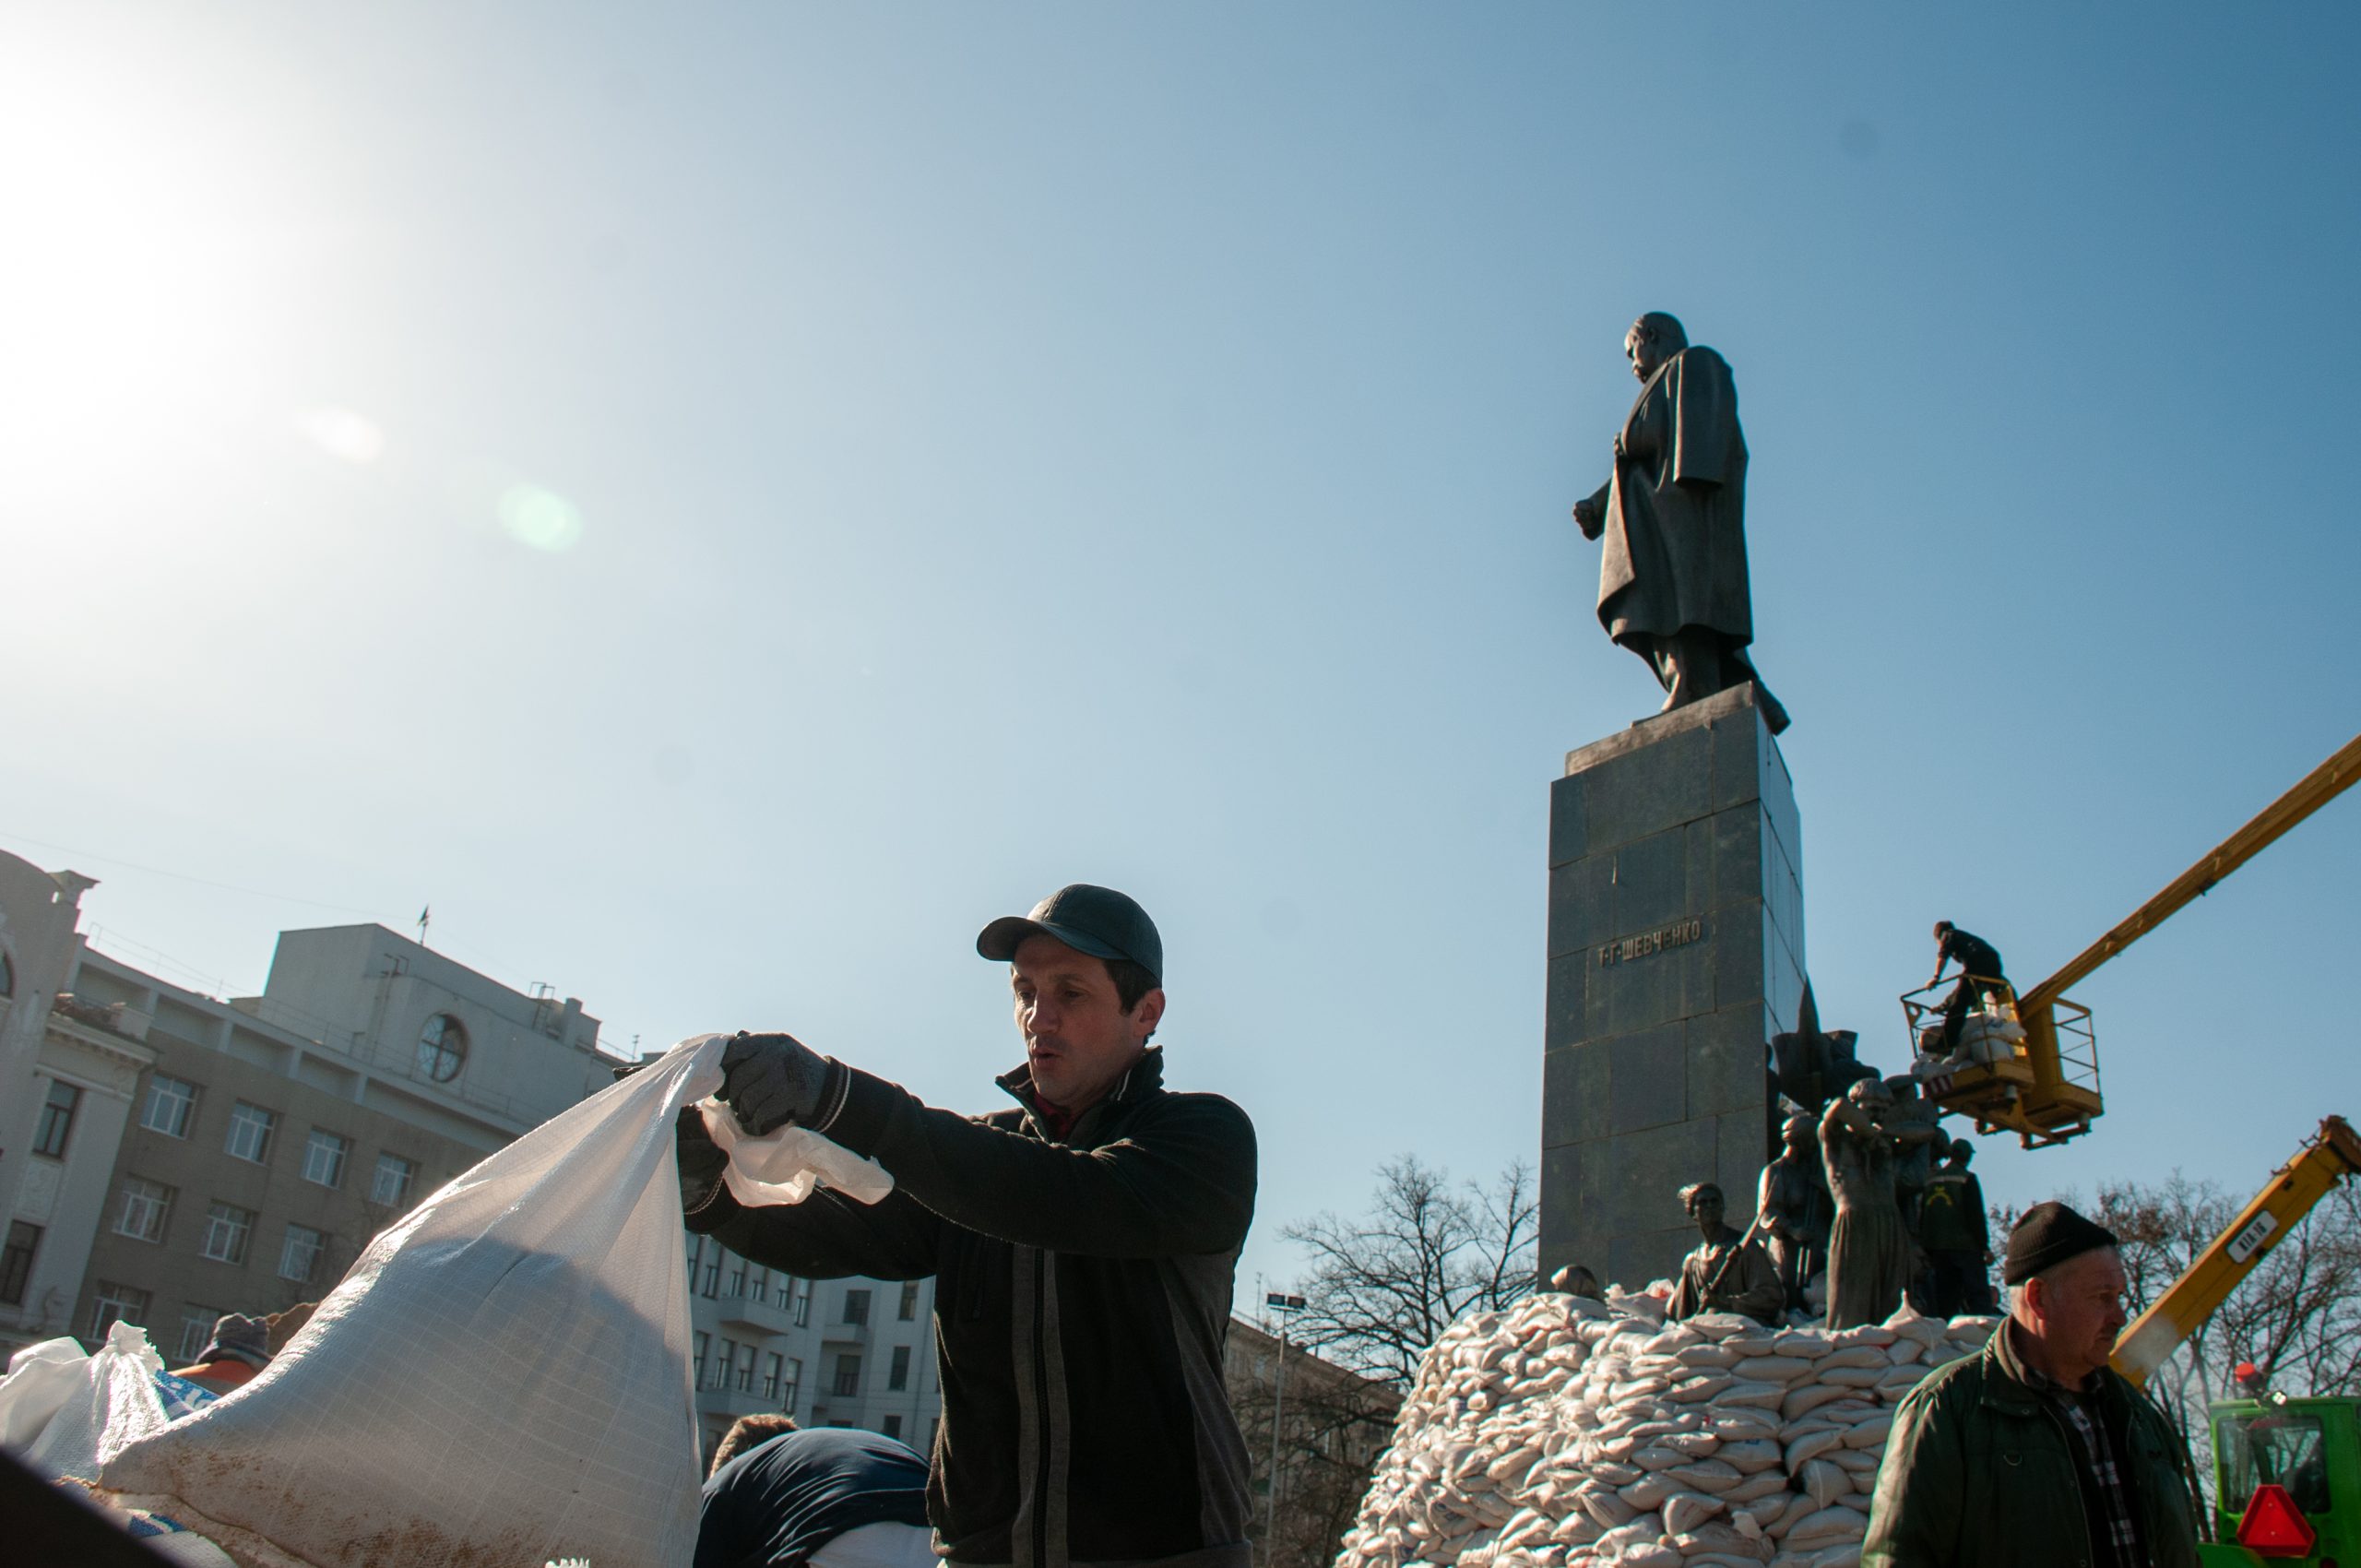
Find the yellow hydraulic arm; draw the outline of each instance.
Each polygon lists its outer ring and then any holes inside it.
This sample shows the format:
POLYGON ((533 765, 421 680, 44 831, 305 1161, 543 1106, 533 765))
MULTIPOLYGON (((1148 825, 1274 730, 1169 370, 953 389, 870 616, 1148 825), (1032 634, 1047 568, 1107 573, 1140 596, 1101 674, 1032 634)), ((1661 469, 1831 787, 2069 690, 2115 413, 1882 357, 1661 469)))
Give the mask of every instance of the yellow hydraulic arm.
POLYGON ((2204 1322, 2253 1267, 2340 1181, 2361 1173, 2361 1139, 2342 1116, 2329 1116, 2322 1121, 2319 1132, 2190 1265, 2189 1269, 2119 1336, 2110 1360, 2115 1371, 2139 1385, 2204 1322))
POLYGON ((2045 1014, 2066 991, 2225 877, 2361 778, 2361 736, 2356 736, 2249 822, 2055 974, 2019 998, 2020 1017, 2029 1029, 2033 1014, 2045 1014))
POLYGON ((2023 1064, 2031 1079, 2001 1103, 1972 1089, 1963 1102, 1946 1107, 1976 1115, 1979 1125, 2018 1131, 2029 1146, 2063 1141, 2086 1131, 2104 1107, 2098 1089, 2095 1039, 2088 1028, 2088 1011, 2065 997, 2066 992, 2252 858, 2361 778, 2361 736, 2355 737, 2272 803, 2045 981, 2018 996, 2017 1019, 2025 1032, 2023 1064))

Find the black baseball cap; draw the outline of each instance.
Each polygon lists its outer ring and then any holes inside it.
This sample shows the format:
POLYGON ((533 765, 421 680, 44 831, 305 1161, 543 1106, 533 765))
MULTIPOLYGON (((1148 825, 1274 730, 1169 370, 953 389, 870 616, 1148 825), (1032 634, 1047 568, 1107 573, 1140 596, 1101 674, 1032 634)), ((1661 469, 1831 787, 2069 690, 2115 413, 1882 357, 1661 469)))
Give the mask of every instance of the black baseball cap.
POLYGON ((993 961, 1011 961, 1024 940, 1032 934, 1047 935, 1080 952, 1105 959, 1121 959, 1138 963, 1161 983, 1162 956, 1160 938, 1154 922, 1136 901, 1118 891, 1095 885, 1066 885, 1038 904, 1027 916, 1006 916, 990 922, 978 936, 977 950, 981 956, 993 961))

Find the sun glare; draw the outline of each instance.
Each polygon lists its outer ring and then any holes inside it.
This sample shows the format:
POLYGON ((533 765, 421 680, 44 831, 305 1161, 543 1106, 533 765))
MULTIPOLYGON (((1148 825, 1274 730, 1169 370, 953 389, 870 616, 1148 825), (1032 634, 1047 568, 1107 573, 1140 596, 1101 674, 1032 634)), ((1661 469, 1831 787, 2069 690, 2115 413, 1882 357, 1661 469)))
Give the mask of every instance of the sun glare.
POLYGON ((9 235, 0 258, 0 413, 12 448, 10 489, 52 500, 145 500, 186 480, 189 468, 217 462, 272 401, 295 330, 282 224, 273 222, 271 170, 236 124, 205 118, 207 108, 125 75, 92 76, 37 68, 19 59, 0 81, 0 203, 9 235))

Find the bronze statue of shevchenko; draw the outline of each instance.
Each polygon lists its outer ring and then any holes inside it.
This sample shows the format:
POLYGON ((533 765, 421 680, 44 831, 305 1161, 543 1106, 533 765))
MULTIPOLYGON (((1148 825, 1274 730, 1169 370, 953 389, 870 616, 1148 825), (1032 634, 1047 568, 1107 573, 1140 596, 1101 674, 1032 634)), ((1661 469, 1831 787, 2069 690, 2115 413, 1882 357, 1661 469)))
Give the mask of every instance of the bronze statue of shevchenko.
POLYGON ((1573 517, 1587 538, 1604 540, 1597 613, 1613 640, 1645 660, 1667 691, 1667 711, 1751 682, 1766 723, 1774 735, 1786 728, 1787 715, 1761 682, 1746 652, 1753 635, 1743 519, 1748 452, 1739 425, 1734 380, 1726 362, 1712 348, 1690 346, 1680 322, 1666 313, 1643 315, 1628 333, 1624 349, 1642 388, 1615 442, 1613 476, 1595 494, 1574 505, 1573 517))

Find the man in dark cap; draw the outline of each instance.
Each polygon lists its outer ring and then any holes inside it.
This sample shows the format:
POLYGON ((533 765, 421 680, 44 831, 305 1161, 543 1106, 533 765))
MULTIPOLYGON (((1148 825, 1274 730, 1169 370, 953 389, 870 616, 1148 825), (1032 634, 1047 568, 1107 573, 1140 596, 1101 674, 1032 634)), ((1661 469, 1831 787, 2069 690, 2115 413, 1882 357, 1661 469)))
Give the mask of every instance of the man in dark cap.
POLYGON ((263 1317, 231 1313, 217 1318, 210 1338, 192 1365, 172 1371, 172 1374, 218 1395, 225 1395, 243 1385, 271 1362, 270 1322, 263 1317))
POLYGON ((1987 1269, 1989 1255, 1988 1227, 1979 1179, 1968 1169, 1975 1151, 1964 1137, 1951 1143, 1945 1163, 1929 1176, 1921 1205, 1918 1235, 1928 1262, 1928 1309, 1934 1314, 1947 1317, 1963 1313, 1983 1313, 1991 1310, 1987 1269))
POLYGON ((1928 990, 1940 983, 1948 967, 1955 961, 1960 967, 1960 979, 1941 1004, 1944 1055, 1956 1053, 1966 1014, 1996 993, 1992 982, 2007 983, 2000 956, 1991 944, 1946 920, 1935 922, 1932 934, 1938 944, 1938 967, 1928 983, 1928 990))
POLYGON ((2181 1443, 2158 1410, 2107 1364, 2125 1317, 2126 1277, 2114 1235, 2061 1203, 2046 1202, 2027 1210, 2011 1232, 2002 1269, 2012 1306, 1984 1350, 1939 1369, 1907 1396, 1897 1410, 1878 1479, 1861 1562, 1869 1568, 2194 1568, 2198 1558, 2181 1443))
POLYGON ((721 1181, 725 1161, 693 1112, 681 1120, 680 1164, 686 1224, 757 1263, 805 1277, 937 1277, 935 1331, 943 1407, 927 1495, 938 1550, 952 1563, 1036 1568, 1186 1562, 1186 1568, 1248 1568, 1248 1455, 1224 1392, 1221 1365, 1237 1259, 1252 1218, 1257 1173, 1253 1128, 1241 1110, 1220 1097, 1166 1090, 1161 1049, 1148 1044, 1166 1010, 1160 936, 1138 903, 1109 888, 1076 884, 982 930, 977 952, 1006 965, 1026 1062, 997 1081, 1016 1106, 975 1117, 931 1108, 896 1085, 815 1052, 787 1034, 742 1035, 725 1051, 722 1099, 752 1134, 794 1123, 879 1161, 896 1179, 895 1192, 872 1207, 824 1190, 801 1206, 741 1207, 721 1181))

